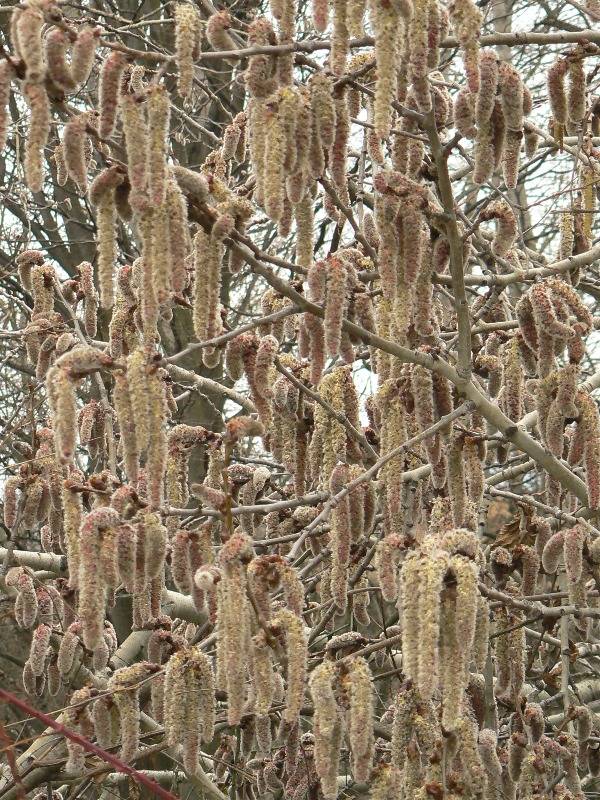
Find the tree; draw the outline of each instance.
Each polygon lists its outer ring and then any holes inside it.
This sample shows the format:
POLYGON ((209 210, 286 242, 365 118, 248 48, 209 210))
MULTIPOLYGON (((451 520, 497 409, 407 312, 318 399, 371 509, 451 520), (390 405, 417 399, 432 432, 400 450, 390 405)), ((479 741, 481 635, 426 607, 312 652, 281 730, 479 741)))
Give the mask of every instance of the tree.
POLYGON ((85 3, 26 0, 0 9, 0 148, 2 155, 2 447, 4 531, 1 589, 19 636, 5 639, 1 658, 19 664, 17 645, 29 648, 19 671, 23 686, 0 689, 5 706, 0 800, 23 796, 94 797, 137 787, 147 796, 331 798, 578 798, 597 791, 600 768, 596 627, 600 612, 600 432, 595 304, 599 295, 596 202, 600 183, 597 0, 556 4, 460 0, 314 0, 310 9, 292 0, 218 8, 203 2, 85 3))

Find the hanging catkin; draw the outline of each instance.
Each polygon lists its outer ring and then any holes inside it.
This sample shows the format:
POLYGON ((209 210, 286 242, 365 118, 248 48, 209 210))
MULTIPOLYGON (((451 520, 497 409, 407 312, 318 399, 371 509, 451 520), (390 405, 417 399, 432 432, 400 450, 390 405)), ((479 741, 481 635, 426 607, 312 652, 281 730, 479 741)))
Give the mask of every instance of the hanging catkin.
POLYGON ((224 254, 224 247, 223 240, 233 228, 234 220, 229 214, 223 214, 216 221, 209 235, 201 228, 194 238, 194 331, 200 342, 219 334, 220 322, 219 314, 222 259, 224 254))
POLYGON ((149 162, 148 128, 143 97, 134 94, 122 93, 119 99, 119 106, 121 114, 127 157, 127 167, 129 183, 131 187, 131 203, 133 208, 140 211, 145 209, 148 203, 147 190, 147 170, 149 162))
POLYGON ((120 167, 116 166, 107 168, 97 176, 90 187, 89 195, 91 204, 96 208, 97 241, 98 245, 98 282, 100 297, 100 303, 103 308, 109 308, 113 305, 114 297, 114 286, 113 277, 117 256, 116 228, 117 216, 115 197, 115 190, 125 179, 120 167))
POLYGON ((100 113, 99 126, 99 133, 102 138, 107 138, 111 136, 114 130, 121 85, 121 81, 127 62, 127 58, 121 51, 112 50, 104 63, 100 76, 99 89, 99 109, 100 113))
POLYGON ((155 206, 160 206, 165 202, 166 190, 167 166, 166 162, 170 117, 170 102, 169 95, 164 85, 154 85, 149 88, 147 101, 148 125, 149 132, 147 174, 149 202, 155 206))
POLYGON ((189 96, 192 90, 194 74, 194 60, 199 53, 200 45, 200 16, 197 9, 191 3, 178 3, 175 7, 175 28, 176 58, 178 73, 178 82, 177 86, 179 95, 184 98, 189 96))
POLYGON ((26 83, 23 88, 23 93, 30 110, 29 125, 25 148, 25 157, 24 161, 25 173, 25 178, 27 185, 32 192, 38 192, 42 190, 44 175, 44 149, 47 143, 50 131, 50 106, 47 93, 43 84, 33 83, 26 83))

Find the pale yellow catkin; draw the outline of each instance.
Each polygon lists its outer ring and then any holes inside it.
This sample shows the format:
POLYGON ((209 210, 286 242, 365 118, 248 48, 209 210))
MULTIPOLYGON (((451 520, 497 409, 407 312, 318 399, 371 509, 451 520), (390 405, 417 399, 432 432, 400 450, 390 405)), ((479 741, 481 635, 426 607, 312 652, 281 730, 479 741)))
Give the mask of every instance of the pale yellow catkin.
POLYGON ((180 97, 188 97, 192 90, 194 74, 194 58, 199 51, 200 33, 200 17, 196 8, 190 3, 178 3, 175 7, 176 60, 178 71, 178 80, 177 87, 180 97))
POLYGON ((117 257, 116 225, 117 217, 115 198, 115 190, 125 179, 119 167, 109 167, 97 176, 90 188, 90 200, 96 207, 96 217, 98 252, 98 282, 100 297, 100 303, 103 309, 112 307, 114 299, 114 281, 113 274, 117 257))
POLYGON ((165 202, 166 192, 167 165, 166 161, 170 120, 170 98, 165 86, 155 84, 148 89, 148 120, 149 134, 147 172, 149 200, 153 206, 160 206, 165 202))

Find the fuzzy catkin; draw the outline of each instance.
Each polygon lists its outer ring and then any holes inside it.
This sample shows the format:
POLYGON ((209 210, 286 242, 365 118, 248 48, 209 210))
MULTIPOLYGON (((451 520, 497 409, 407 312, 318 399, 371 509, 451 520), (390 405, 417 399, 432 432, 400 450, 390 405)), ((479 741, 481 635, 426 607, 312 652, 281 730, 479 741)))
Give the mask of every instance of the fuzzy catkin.
POLYGON ((313 719, 313 731, 315 742, 315 766, 320 779, 323 792, 326 798, 337 797, 337 779, 341 740, 341 730, 340 717, 333 689, 333 682, 336 677, 336 668, 334 663, 329 661, 323 661, 311 672, 310 685, 310 690, 315 711, 313 719))
POLYGON ((109 138, 113 133, 116 119, 117 109, 121 88, 121 81, 127 62, 127 58, 121 51, 112 50, 108 56, 102 68, 99 85, 99 109, 100 113, 99 124, 99 135, 103 138, 109 138))
POLYGON ((26 68, 26 80, 32 83, 39 84, 43 82, 46 70, 46 66, 41 35, 44 22, 43 9, 32 4, 22 8, 15 9, 11 25, 13 33, 13 47, 20 57, 24 60, 26 68))
POLYGON ((62 142, 62 151, 64 159, 64 163, 68 176, 74 180, 82 191, 87 191, 87 160, 86 155, 87 129, 89 118, 87 112, 73 117, 64 128, 62 142))
POLYGON ((482 13, 472 0, 455 0, 448 9, 452 26, 463 50, 463 59, 467 81, 470 91, 477 93, 479 88, 479 47, 478 40, 483 19, 482 13))
POLYGON ((407 22, 402 20, 396 4, 372 3, 371 15, 375 33, 375 51, 377 63, 377 81, 375 89, 374 112, 373 121, 377 135, 381 138, 386 138, 390 135, 392 112, 390 105, 390 98, 395 96, 397 84, 397 69, 399 54, 399 42, 401 38, 403 25, 407 22))
POLYGON ((559 57, 550 67, 547 74, 547 85, 549 102, 553 120, 556 125, 564 126, 567 121, 567 98, 565 88, 565 79, 568 69, 568 60, 559 57))
POLYGON ((113 273, 117 257, 116 229, 117 215, 115 199, 115 190, 125 179, 119 167, 109 167, 99 174, 92 183, 89 194, 91 203, 96 206, 96 216, 98 251, 98 282, 101 306, 108 309, 113 305, 114 293, 113 273))
POLYGON ((473 182, 477 185, 481 185, 485 183, 492 177, 494 171, 495 163, 492 120, 477 127, 477 132, 474 150, 474 161, 473 182))
POLYGON ((93 66, 96 52, 101 32, 101 28, 85 25, 79 29, 75 42, 73 44, 71 58, 71 74, 76 85, 84 84, 88 79, 93 66))
POLYGON ((147 173, 149 201, 153 206, 160 206, 165 202, 166 193, 167 163, 166 165, 167 143, 170 121, 170 101, 168 92, 163 85, 152 85, 148 91, 147 110, 149 135, 147 173))
POLYGON ((26 184, 32 192, 38 192, 42 190, 44 175, 44 151, 50 132, 50 106, 48 96, 44 84, 26 83, 23 88, 23 93, 30 110, 28 133, 25 148, 25 156, 24 163, 26 184))
POLYGON ((196 8, 191 3, 178 3, 175 7, 175 26, 176 60, 178 72, 178 80, 177 84, 178 94, 182 97, 188 97, 192 90, 194 74, 194 58, 198 55, 200 36, 200 17, 196 8))
POLYGON ((11 91, 11 83, 16 74, 12 63, 6 59, 0 61, 0 152, 3 152, 7 139, 8 128, 10 117, 8 107, 11 91))
POLYGON ((569 122, 574 123, 580 123, 584 118, 586 110, 586 80, 583 56, 576 50, 569 60, 568 67, 567 110, 569 122))
POLYGON ((120 97, 119 104, 122 119, 127 155, 127 161, 128 177, 132 192, 131 201, 133 208, 143 210, 148 202, 147 191, 147 171, 151 161, 148 139, 148 127, 143 102, 143 98, 136 95, 123 93, 120 97))
POLYGON ((355 780, 360 783, 368 781, 372 766, 374 745, 373 726, 373 707, 374 703, 371 671, 366 660, 357 656, 352 662, 349 678, 349 691, 350 699, 348 735, 352 759, 352 769, 355 780))
POLYGON ((483 50, 480 56, 479 69, 479 89, 477 95, 475 107, 475 118, 478 126, 489 122, 494 108, 495 97, 498 84, 499 74, 499 69, 498 58, 496 54, 493 50, 483 50))
POLYGON ((228 11, 224 10, 212 14, 207 21, 206 30, 206 36, 212 48, 217 51, 228 51, 236 49, 236 45, 232 37, 228 32, 232 26, 232 21, 231 16, 228 11))
POLYGON ((509 62, 503 61, 499 68, 499 76, 498 83, 500 91, 500 98, 506 124, 508 130, 517 131, 522 130, 523 124, 523 82, 518 72, 509 62))
POLYGON ((518 180, 518 176, 521 146, 523 138, 522 131, 507 130, 506 132, 502 156, 502 167, 503 177, 507 188, 516 188, 518 180))
POLYGON ((91 651, 101 643, 103 634, 107 580, 111 575, 98 569, 103 560, 111 571, 116 548, 114 542, 115 533, 120 524, 119 515, 111 508, 98 508, 88 514, 81 527, 80 551, 81 555, 79 579, 79 602, 78 613, 82 623, 83 642, 91 651))
POLYGON ((140 682, 157 670, 156 665, 145 662, 140 662, 133 665, 117 669, 110 678, 108 687, 112 692, 112 698, 119 712, 119 721, 121 736, 121 748, 119 756, 122 761, 129 763, 138 751, 140 730, 139 709, 140 682))

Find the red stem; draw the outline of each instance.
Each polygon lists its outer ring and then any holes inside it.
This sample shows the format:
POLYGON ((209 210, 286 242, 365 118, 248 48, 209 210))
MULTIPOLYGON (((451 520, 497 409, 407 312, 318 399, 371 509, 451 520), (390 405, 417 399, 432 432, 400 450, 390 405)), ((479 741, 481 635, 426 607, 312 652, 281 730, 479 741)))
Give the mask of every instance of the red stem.
POLYGON ((126 764, 110 753, 91 742, 84 737, 70 730, 46 714, 37 710, 7 691, 0 689, 0 699, 21 710, 28 715, 35 717, 51 728, 82 747, 83 749, 96 755, 102 760, 114 767, 116 771, 126 774, 133 778, 148 789, 155 795, 166 800, 179 800, 177 796, 164 789, 155 781, 136 769, 126 764))

